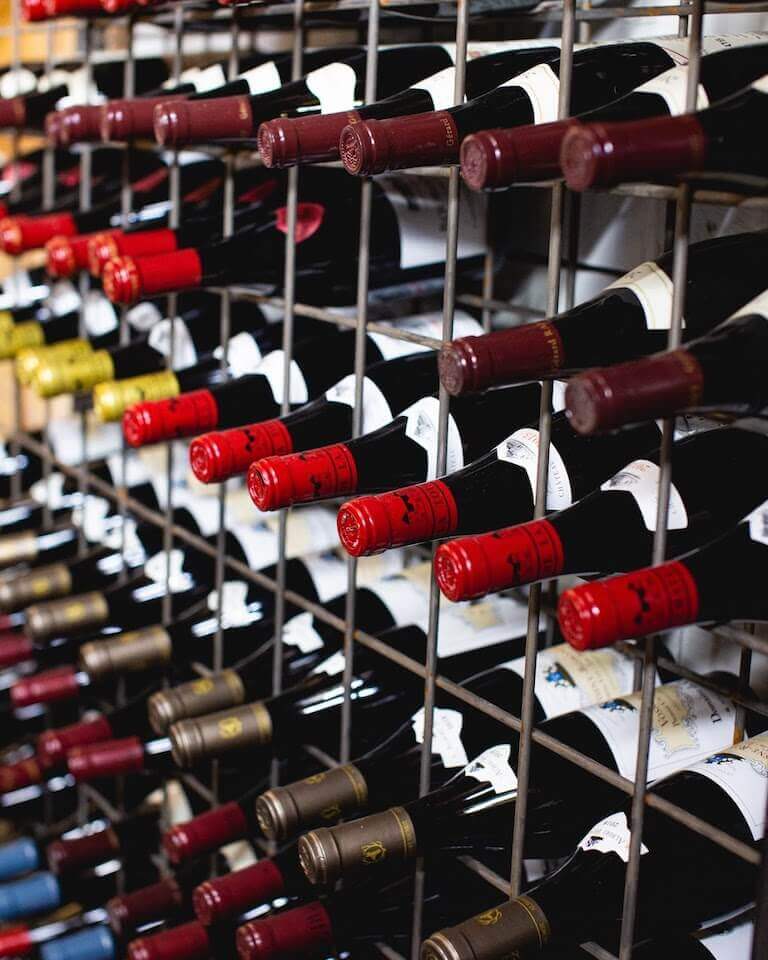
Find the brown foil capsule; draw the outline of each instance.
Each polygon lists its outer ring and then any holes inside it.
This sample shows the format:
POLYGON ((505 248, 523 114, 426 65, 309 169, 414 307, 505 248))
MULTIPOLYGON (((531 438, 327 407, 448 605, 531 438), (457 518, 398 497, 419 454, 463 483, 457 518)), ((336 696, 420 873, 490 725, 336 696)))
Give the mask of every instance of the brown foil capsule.
POLYGON ((35 639, 43 639, 70 632, 100 627, 108 620, 109 609, 103 594, 95 591, 88 593, 64 598, 33 605, 27 608, 27 633, 35 639))
POLYGON ((161 626, 151 626, 139 630, 123 633, 107 639, 85 643, 80 647, 79 660, 80 667, 87 671, 94 680, 120 672, 139 672, 155 666, 163 665, 170 662, 172 645, 170 636, 161 626))
POLYGON ((375 867, 398 870, 417 856, 417 847, 415 830, 411 819, 402 807, 393 807, 388 810, 330 828, 320 828, 303 835, 298 842, 299 858, 303 871, 311 883, 330 887, 343 876, 346 882, 365 877, 375 867))
POLYGON ((231 669, 210 676, 200 678, 154 694, 148 699, 148 710, 150 723, 154 731, 160 734, 165 733, 170 726, 178 721, 219 711, 242 704, 245 699, 245 690, 238 674, 231 669))
POLYGON ((364 808, 368 799, 368 790, 364 777, 353 764, 347 764, 284 786, 279 786, 268 790, 256 799, 257 820, 265 836, 277 840, 284 840, 296 834, 300 828, 305 828, 315 824, 335 822, 351 814, 359 814, 364 808))
POLYGON ((272 738, 272 720, 267 708, 259 701, 230 710, 209 714, 193 720, 184 720, 172 725, 169 732, 173 759, 180 767, 190 767, 208 759, 270 743, 272 738))
POLYGON ((538 905, 528 897, 522 896, 494 907, 458 925, 446 928, 428 937, 422 945, 421 960, 508 960, 540 951, 548 941, 550 934, 549 923, 538 905))
POLYGON ((50 600, 66 596, 72 591, 72 580, 68 567, 64 564, 54 564, 47 566, 39 567, 28 573, 23 573, 7 581, 0 581, 0 610, 7 612, 17 611, 42 600, 50 600))
POLYGON ((12 566, 17 563, 33 561, 37 555, 37 544, 35 532, 28 531, 22 533, 0 536, 0 567, 12 566))

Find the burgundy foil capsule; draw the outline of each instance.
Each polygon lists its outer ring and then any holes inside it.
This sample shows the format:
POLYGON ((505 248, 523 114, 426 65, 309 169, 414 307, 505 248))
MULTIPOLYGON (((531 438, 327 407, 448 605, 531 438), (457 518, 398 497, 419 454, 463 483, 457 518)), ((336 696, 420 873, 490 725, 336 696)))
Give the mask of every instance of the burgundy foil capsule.
POLYGON ((434 111, 405 117, 380 120, 372 119, 344 127, 339 140, 339 152, 344 167, 351 174, 365 176, 381 173, 387 170, 457 163, 459 159, 459 135, 451 115, 446 111, 434 111))
POLYGON ((15 97, 5 100, 0 100, 0 128, 23 128, 26 121, 26 109, 23 97, 15 97))
POLYGON ((193 921, 158 933, 133 940, 128 946, 127 951, 128 960, 210 960, 212 947, 205 927, 198 922, 193 921))
MULTIPOLYGON (((177 95, 173 97, 152 97, 132 99, 118 99, 109 101, 101 106, 100 134, 103 141, 119 142, 140 138, 154 139, 153 122, 155 106, 177 100, 177 95)), ((116 4, 122 0, 104 0, 105 3, 116 4)))
POLYGON ((193 906, 198 920, 208 926, 268 903, 283 895, 285 891, 284 877, 272 860, 265 859, 254 864, 221 877, 201 883, 193 892, 193 906))
POLYGON ((42 782, 43 777, 43 771, 37 758, 30 758, 13 764, 0 765, 0 793, 4 793, 42 782))
POLYGON ((141 257, 119 256, 108 262, 101 273, 104 292, 113 303, 131 305, 141 299, 175 291, 199 287, 202 281, 202 268, 197 250, 190 248, 153 256, 141 257))
POLYGON ((155 920, 164 919, 178 911, 183 904, 183 895, 178 883, 173 877, 168 877, 156 883, 131 892, 113 897, 105 905, 111 929, 121 938, 125 938, 142 926, 155 920))
POLYGON ((44 767, 49 768, 63 765, 68 751, 79 746, 83 746, 108 740, 113 736, 108 719, 103 716, 98 716, 93 719, 80 722, 66 726, 45 731, 38 736, 36 746, 38 759, 44 767))
POLYGON ((94 866, 113 858, 120 850, 119 840, 111 829, 104 829, 82 837, 70 839, 60 839, 50 842, 46 848, 46 860, 51 871, 58 874, 94 866))
POLYGON ((17 681, 11 687, 10 694, 14 709, 40 703, 47 703, 71 699, 77 696, 80 688, 77 679, 76 670, 70 666, 66 666, 45 671, 17 681))
POLYGON ((58 131, 58 142, 64 145, 68 145, 83 142, 100 141, 101 111, 101 106, 77 105, 60 111, 60 125, 58 131))
POLYGON ((357 468, 346 444, 340 443, 297 454, 264 458, 252 464, 248 471, 248 489, 252 500, 261 511, 270 511, 296 503, 345 495, 354 492, 357 484, 357 468))
POLYGON ((176 100, 160 104, 154 109, 154 135, 158 143, 164 146, 178 146, 183 144, 224 139, 240 139, 254 136, 253 118, 248 96, 235 96, 196 101, 176 100))
POLYGON ((27 956, 34 947, 34 941, 28 928, 24 926, 19 925, 17 926, 7 926, 0 933, 0 957, 4 957, 27 956))
POLYGON ((439 479, 383 494, 360 497, 342 504, 337 519, 337 525, 340 541, 351 556, 371 555, 399 546, 447 536, 455 530, 458 520, 458 513, 454 497, 449 488, 439 479))
POLYGON ((50 144, 56 146, 61 146, 60 136, 62 125, 62 111, 54 111, 47 114, 44 121, 44 129, 46 137, 50 144))
POLYGON ((345 112, 294 118, 280 118, 264 122, 259 126, 257 140, 260 157, 265 166, 272 168, 284 168, 300 164, 337 160, 340 155, 339 143, 342 132, 347 126, 356 124, 361 120, 356 111, 345 112))
POLYGON ((516 182, 529 182, 560 178, 560 152, 564 136, 571 127, 579 123, 575 119, 538 125, 528 125, 517 128, 484 130, 467 136, 462 142, 460 152, 462 176, 469 187, 475 190, 491 190, 508 186, 516 182))
POLYGON ((5 667, 14 665, 23 662, 32 658, 34 652, 34 648, 31 641, 22 633, 7 633, 0 636, 0 667, 5 667))
POLYGON ((123 434, 129 446, 138 447, 170 439, 196 435, 215 426, 218 419, 218 408, 213 394, 208 390, 196 390, 168 400, 139 403, 128 409, 123 416, 123 434))
POLYGON ((58 235, 67 237, 76 235, 77 230, 73 217, 68 213, 57 213, 31 217, 7 217, 0 221, 0 248, 9 255, 16 255, 29 250, 43 247, 47 241, 58 235))
POLYGON ((86 746, 77 746, 67 752, 67 764, 69 772, 79 781, 84 781, 134 772, 140 772, 144 766, 144 754, 142 742, 138 737, 130 737, 121 739, 106 741, 86 746))
POLYGON ((316 901, 306 905, 283 911, 272 916, 251 921, 238 929, 236 936, 236 945, 240 960, 271 960, 276 957, 329 956, 333 954, 334 940, 331 918, 321 903, 316 901))
POLYGON ((197 479, 204 483, 219 482, 236 475, 245 474, 253 461, 272 455, 285 455, 292 452, 293 445, 290 433, 279 418, 243 427, 203 434, 191 442, 189 454, 191 467, 197 479))
POLYGON ((238 803, 230 802, 222 805, 214 810, 202 814, 185 823, 176 824, 164 833, 162 841, 163 848, 171 863, 178 864, 213 850, 246 836, 249 829, 247 820, 238 803))

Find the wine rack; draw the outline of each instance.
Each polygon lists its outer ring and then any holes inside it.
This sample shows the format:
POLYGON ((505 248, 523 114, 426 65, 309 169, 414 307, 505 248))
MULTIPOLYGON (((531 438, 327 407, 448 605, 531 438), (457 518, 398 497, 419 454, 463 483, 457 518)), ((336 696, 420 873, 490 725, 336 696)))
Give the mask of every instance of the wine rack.
MULTIPOLYGON (((471 693, 438 673, 436 642, 441 603, 435 582, 429 593, 427 655, 421 663, 355 626, 356 560, 348 560, 348 597, 344 620, 286 587, 286 510, 280 511, 278 572, 273 580, 224 553, 223 522, 228 494, 226 482, 219 491, 220 534, 216 548, 82 468, 57 461, 49 446, 23 431, 17 394, 17 428, 11 443, 43 458, 46 479, 54 468, 76 479, 80 488, 115 502, 122 512, 163 528, 166 553, 178 539, 216 558, 215 588, 219 592, 228 573, 266 588, 276 594, 275 692, 280 691, 281 630, 288 601, 344 634, 346 707, 349 703, 355 650, 364 646, 424 680, 425 727, 420 789, 428 791, 432 713, 438 689, 520 733, 519 798, 515 810, 515 839, 508 876, 497 876, 476 861, 471 863, 506 894, 520 892, 530 750, 534 741, 632 797, 632 835, 624 896, 623 928, 617 957, 596 944, 583 944, 584 955, 604 960, 629 960, 637 904, 642 817, 647 804, 759 867, 753 960, 768 958, 768 845, 761 858, 753 849, 680 808, 647 792, 646 783, 656 667, 659 662, 670 672, 716 689, 718 684, 660 656, 654 637, 626 648, 636 656, 636 686, 642 692, 639 747, 634 783, 540 730, 534 725, 534 671, 540 625, 552 632, 554 584, 530 587, 523 703, 518 717, 471 693)), ((399 15, 375 0, 300 0, 215 9, 177 0, 171 6, 147 7, 126 16, 22 24, 14 2, 10 35, 13 61, 18 64, 21 37, 26 31, 45 34, 48 68, 54 68, 57 37, 66 30, 77 35, 79 56, 87 70, 100 54, 104 31, 118 23, 125 29, 125 96, 132 94, 134 75, 134 38, 141 24, 150 22, 165 30, 175 79, 187 63, 186 40, 202 26, 230 37, 229 76, 236 77, 242 41, 263 31, 284 31, 293 46, 293 76, 299 78, 310 18, 335 11, 364 11, 368 16, 354 27, 367 47, 366 103, 375 99, 377 55, 382 36, 397 37, 397 26, 419 24, 420 38, 456 39, 456 103, 463 101, 465 52, 469 38, 534 37, 545 22, 561 33, 562 60, 559 113, 567 117, 574 42, 588 39, 592 25, 620 18, 676 17, 680 36, 688 36, 690 47, 687 104, 695 104, 704 15, 764 13, 768 25, 768 4, 725 4, 693 2, 633 7, 564 0, 561 7, 495 17, 491 26, 472 17, 468 0, 458 0, 454 15, 421 22, 416 0, 398 0, 399 15)), ((446 176, 445 170, 420 170, 419 175, 447 178, 448 210, 443 302, 443 341, 452 339, 454 309, 463 303, 481 309, 487 330, 501 309, 523 321, 573 304, 575 267, 579 257, 580 198, 560 183, 538 187, 552 192, 546 297, 537 311, 494 297, 493 249, 489 247, 480 293, 457 292, 457 238, 459 234, 460 171, 454 166, 446 176)), ((297 302, 294 284, 296 216, 300 168, 289 170, 284 294, 268 298, 244 286, 217 290, 220 301, 220 339, 225 356, 229 335, 230 304, 236 299, 266 300, 284 312, 284 379, 290 382, 294 317, 305 316, 356 330, 355 435, 361 428, 365 332, 371 331, 436 348, 443 342, 394 329, 391 325, 371 318, 368 293, 369 240, 371 228, 371 182, 363 179, 356 306, 354 316, 297 302)), ((611 191, 619 195, 667 202, 674 253, 674 295, 669 347, 679 345, 692 211, 698 203, 762 208, 768 218, 768 201, 761 197, 746 199, 723 191, 635 184, 611 191)), ((654 561, 660 562, 664 554, 666 514, 670 498, 672 421, 664 422, 654 561)), ((748 683, 753 653, 768 657, 768 640, 747 626, 718 628, 719 635, 740 648, 740 677, 748 683)), ((549 453, 551 383, 547 383, 542 393, 535 518, 543 516, 549 453)), ((233 225, 233 178, 237 163, 252 160, 248 154, 217 150, 228 166, 223 232, 230 235, 233 225)), ((179 776, 207 805, 219 802, 218 772, 213 762, 208 776, 179 776)), ((120 808, 91 786, 82 788, 81 816, 93 805, 108 815, 119 814, 120 808)), ((449 397, 442 388, 440 400, 438 476, 445 472, 449 397)), ((88 210, 91 200, 90 147, 84 146, 81 161, 81 209, 88 210)), ((350 711, 345 710, 337 758, 314 755, 328 763, 349 761, 350 711)), ((44 198, 48 207, 56 200, 53 156, 50 150, 44 173, 44 198)), ((173 209, 170 226, 177 226, 179 207, 178 163, 173 159, 171 182, 173 209)), ((219 628, 211 660, 214 671, 224 662, 220 603, 219 628)), ((177 449, 168 443, 164 458, 169 494, 177 449)), ((768 703, 740 697, 740 704, 768 717, 768 703)), ((82 463, 88 461, 86 415, 82 414, 82 463)), ((415 898, 413 930, 420 929, 421 903, 415 898)), ((131 194, 125 177, 123 211, 131 209, 131 194)), ((127 342, 131 331, 123 316, 120 342, 127 342)), ((175 316, 175 299, 171 295, 167 315, 175 316)), ((423 890, 423 876, 418 875, 417 890, 423 890)))

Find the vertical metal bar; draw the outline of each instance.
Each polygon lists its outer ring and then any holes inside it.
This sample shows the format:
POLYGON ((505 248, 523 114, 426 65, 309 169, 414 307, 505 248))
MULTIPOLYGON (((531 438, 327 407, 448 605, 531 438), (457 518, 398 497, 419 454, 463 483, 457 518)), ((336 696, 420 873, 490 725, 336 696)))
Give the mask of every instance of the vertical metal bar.
MULTIPOLYGON (((517 762, 518 792, 515 808, 514 827, 510 873, 510 892, 513 897, 519 895, 522 879, 525 827, 527 812, 532 730, 535 704, 534 686, 542 591, 542 584, 533 584, 530 588, 525 652, 526 658, 521 707, 522 730, 520 736, 517 762)), ((559 306, 566 192, 564 184, 558 183, 553 187, 550 226, 550 239, 548 255, 548 283, 547 314, 552 315, 556 313, 559 306)), ((545 514, 551 428, 552 382, 546 380, 542 386, 539 423, 539 446, 537 462, 537 481, 534 518, 539 519, 545 514)), ((569 114, 576 20, 575 15, 575 0, 565 0, 563 14, 561 46, 559 99, 558 112, 560 119, 569 114)))
MULTIPOLYGON (((754 936, 752 950, 752 960, 763 960, 768 954, 768 835, 762 840, 762 863, 760 869, 760 874, 756 890, 756 908, 754 936)), ((768 812, 765 820, 768 822, 768 812)))
MULTIPOLYGON (((639 713, 638 747, 631 807, 631 832, 624 895, 619 960, 631 960, 638 900, 641 847, 647 785, 649 749, 652 727, 656 672, 656 637, 645 639, 642 672, 642 694, 639 713)), ((672 313, 667 349, 675 349, 681 341, 688 257, 692 192, 686 184, 679 187, 675 226, 672 313)), ((663 562, 666 554, 667 520, 671 486, 671 456, 675 418, 668 418, 663 422, 656 522, 652 559, 653 565, 663 562)), ((686 102, 688 110, 695 106, 700 66, 703 0, 694 0, 690 21, 689 50, 686 102)))
MULTIPOLYGON (((352 435, 356 437, 362 432, 363 399, 368 309, 372 196, 373 183, 367 178, 361 185, 361 203, 356 306, 357 316, 355 335, 354 367, 355 385, 352 435)), ((356 594, 357 560, 350 556, 347 561, 347 591, 345 608, 344 661, 343 685, 344 689, 340 735, 340 756, 342 764, 350 760, 351 725, 351 695, 354 660, 354 636, 356 612, 356 594)), ((376 99, 380 13, 379 0, 371 0, 369 8, 365 89, 365 102, 370 103, 376 99)))

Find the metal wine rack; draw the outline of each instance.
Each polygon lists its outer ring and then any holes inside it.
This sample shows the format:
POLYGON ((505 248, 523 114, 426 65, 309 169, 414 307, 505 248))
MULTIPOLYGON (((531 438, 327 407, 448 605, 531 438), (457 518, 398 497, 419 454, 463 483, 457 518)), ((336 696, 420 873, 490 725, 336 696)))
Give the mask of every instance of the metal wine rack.
MULTIPOLYGON (((58 462, 50 447, 23 430, 17 391, 15 446, 43 457, 45 478, 55 469, 77 479, 80 488, 116 502, 120 511, 163 528, 165 550, 178 540, 215 557, 215 588, 220 592, 227 572, 274 592, 276 600, 273 688, 281 689, 281 635, 288 601, 343 633, 346 697, 337 759, 312 752, 327 764, 349 760, 351 712, 349 695, 356 648, 364 646, 424 680, 425 723, 420 790, 429 790, 432 711, 438 689, 519 733, 519 796, 514 815, 514 839, 508 876, 501 877, 475 861, 469 862, 504 893, 513 896, 520 892, 531 744, 536 743, 631 796, 633 827, 624 895, 623 923, 618 958, 594 942, 582 945, 585 954, 604 960, 629 960, 635 923, 643 814, 648 805, 757 866, 754 960, 768 958, 768 846, 764 844, 762 857, 752 848, 646 789, 656 665, 716 690, 718 685, 659 655, 655 637, 625 647, 636 656, 636 687, 641 690, 639 747, 634 782, 538 729, 534 723, 534 678, 540 622, 546 620, 552 637, 556 583, 530 587, 522 708, 519 716, 508 713, 439 674, 436 647, 441 595, 433 582, 428 602, 428 639, 424 663, 417 661, 356 627, 355 606, 356 560, 348 560, 348 591, 344 620, 286 587, 286 510, 280 511, 278 572, 273 580, 224 553, 223 523, 216 547, 196 536, 84 469, 58 462)), ((376 99, 376 68, 380 39, 409 41, 456 37, 455 103, 463 101, 467 39, 535 36, 544 22, 561 31, 562 55, 559 114, 568 116, 574 41, 588 39, 593 24, 617 19, 676 16, 680 37, 689 37, 688 108, 695 105, 704 15, 768 13, 768 4, 719 4, 693 0, 679 4, 633 7, 563 0, 561 7, 543 6, 529 13, 508 13, 485 22, 471 17, 468 0, 457 0, 454 14, 431 20, 419 16, 419 0, 397 0, 398 13, 376 0, 313 0, 254 4, 238 8, 212 7, 185 0, 123 16, 21 24, 16 2, 11 1, 10 36, 13 66, 19 64, 21 36, 30 33, 45 34, 48 68, 56 66, 56 42, 64 31, 75 32, 81 62, 89 72, 95 60, 104 57, 104 31, 116 23, 124 27, 125 49, 109 51, 109 58, 124 57, 126 97, 133 91, 135 34, 147 21, 165 29, 175 79, 189 62, 186 38, 215 30, 230 36, 229 73, 234 78, 243 44, 263 31, 283 31, 292 45, 294 77, 300 78, 308 28, 313 19, 339 11, 360 11, 366 15, 346 26, 367 43, 366 102, 376 99), (408 26, 407 40, 397 34, 408 26)), ((493 249, 489 245, 481 288, 477 294, 457 294, 457 252, 460 176, 455 166, 447 173, 448 211, 444 283, 442 340, 451 340, 456 303, 481 309, 487 330, 500 310, 523 321, 572 306, 579 251, 580 199, 559 182, 537 188, 551 193, 551 206, 546 299, 536 311, 494 297, 493 249)), ((264 298, 245 286, 220 290, 220 342, 227 352, 230 303, 235 299, 267 300, 284 311, 284 381, 289 383, 295 316, 305 316, 352 328, 356 331, 354 431, 360 433, 366 330, 437 348, 443 342, 415 335, 369 319, 368 293, 372 182, 362 179, 357 298, 355 316, 296 302, 294 279, 297 197, 300 169, 289 170, 284 290, 281 297, 264 298)), ((611 192, 634 197, 666 201, 674 255, 674 292, 669 347, 679 344, 692 208, 698 203, 768 207, 765 199, 737 196, 722 191, 634 184, 611 192)), ((671 475, 672 421, 664 421, 654 563, 663 559, 671 475)), ((549 453, 552 384, 542 390, 535 518, 543 517, 549 453)), ((753 652, 768 656, 768 641, 747 626, 719 628, 718 634, 740 647, 740 677, 748 683, 753 652)), ((240 161, 257 162, 253 154, 215 150, 227 167, 223 231, 231 234, 233 221, 233 174, 240 161)), ((183 783, 209 805, 218 803, 218 772, 214 762, 207 777, 182 775, 183 783)), ((121 805, 90 786, 81 788, 81 817, 93 806, 111 816, 120 816, 121 805)), ((440 389, 438 476, 445 472, 448 398, 440 389)), ((81 163, 81 209, 91 204, 90 147, 84 146, 81 163)), ((49 150, 44 175, 44 201, 49 207, 55 200, 53 153, 49 150)), ((174 154, 171 161, 172 224, 176 227, 179 215, 178 165, 174 154)), ((413 931, 421 930, 422 865, 418 866, 413 931)), ((224 656, 219 604, 219 627, 211 660, 214 671, 222 666, 224 656)), ((768 704, 743 696, 737 702, 768 717, 768 704)), ((166 454, 167 481, 170 494, 174 449, 169 443, 166 454)), ((227 497, 226 482, 219 492, 219 518, 223 522, 227 497)), ((82 414, 82 463, 87 462, 86 414, 82 414)), ((132 209, 126 168, 123 210, 132 209)), ((120 342, 129 341, 131 331, 123 316, 120 342)), ((418 175, 446 177, 446 170, 420 170, 418 175)), ((174 297, 169 298, 167 316, 175 316, 174 297)), ((419 936, 413 937, 413 956, 418 957, 419 936)), ((84 293, 90 282, 84 274, 79 281, 84 293)), ((659 253, 667 243, 659 237, 659 253)))

